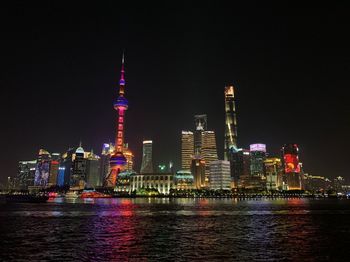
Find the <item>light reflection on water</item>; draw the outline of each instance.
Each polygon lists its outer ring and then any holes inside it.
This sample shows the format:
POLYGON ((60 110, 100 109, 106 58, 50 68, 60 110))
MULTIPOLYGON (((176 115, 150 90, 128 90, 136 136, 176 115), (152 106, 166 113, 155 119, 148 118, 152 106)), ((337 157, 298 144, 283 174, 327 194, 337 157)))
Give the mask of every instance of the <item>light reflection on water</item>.
POLYGON ((85 260, 93 261, 156 260, 240 260, 281 261, 279 260, 336 260, 350 255, 347 247, 350 243, 350 202, 346 200, 336 200, 280 199, 273 200, 195 199, 140 198, 132 199, 80 199, 70 200, 56 198, 45 204, 24 204, 2 205, 0 211, 1 237, 5 240, 0 247, 2 261, 19 259, 68 261, 85 260))

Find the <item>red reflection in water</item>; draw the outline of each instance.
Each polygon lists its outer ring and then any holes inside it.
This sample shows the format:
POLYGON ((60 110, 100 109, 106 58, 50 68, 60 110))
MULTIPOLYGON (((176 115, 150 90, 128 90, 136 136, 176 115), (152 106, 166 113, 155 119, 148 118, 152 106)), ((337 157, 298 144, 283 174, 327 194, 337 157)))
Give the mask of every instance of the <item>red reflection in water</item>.
MULTIPOLYGON (((143 228, 135 222, 137 221, 135 211, 136 206, 131 199, 115 199, 114 205, 107 206, 107 210, 105 209, 101 210, 101 214, 106 211, 111 215, 97 216, 98 220, 95 221, 95 226, 92 233, 96 239, 100 242, 99 246, 103 249, 104 255, 107 259, 107 261, 127 261, 135 257, 142 257, 142 245, 138 245, 137 240, 144 235, 143 228)), ((96 250, 97 254, 102 250, 96 250)))

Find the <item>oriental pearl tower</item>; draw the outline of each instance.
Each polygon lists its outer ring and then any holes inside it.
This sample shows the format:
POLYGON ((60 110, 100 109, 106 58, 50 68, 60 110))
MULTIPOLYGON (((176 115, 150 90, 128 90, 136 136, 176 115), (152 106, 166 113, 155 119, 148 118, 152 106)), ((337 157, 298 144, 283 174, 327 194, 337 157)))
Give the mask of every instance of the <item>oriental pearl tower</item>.
POLYGON ((106 179, 105 184, 106 187, 115 187, 118 174, 125 169, 127 162, 126 158, 123 153, 124 149, 124 123, 125 113, 128 108, 128 102, 124 95, 125 91, 124 66, 124 54, 123 52, 122 60, 121 75, 119 83, 119 95, 114 104, 114 109, 118 111, 117 128, 116 136, 115 141, 115 149, 110 158, 110 172, 106 179))

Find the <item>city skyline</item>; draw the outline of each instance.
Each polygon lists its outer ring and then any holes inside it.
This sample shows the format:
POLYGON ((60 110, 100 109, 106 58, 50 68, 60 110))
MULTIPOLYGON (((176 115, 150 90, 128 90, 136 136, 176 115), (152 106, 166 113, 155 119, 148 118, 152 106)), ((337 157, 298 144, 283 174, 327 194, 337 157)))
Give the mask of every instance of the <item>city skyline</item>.
MULTIPOLYGON (((99 156, 104 142, 113 141, 115 112, 112 106, 119 75, 121 50, 125 47, 128 85, 128 99, 132 107, 128 110, 126 138, 135 157, 136 166, 140 167, 143 140, 150 139, 154 141, 154 164, 174 162, 178 170, 180 165, 181 130, 193 129, 193 115, 207 113, 210 130, 215 130, 219 159, 223 159, 224 129, 224 86, 232 84, 237 89, 235 94, 238 129, 238 146, 244 148, 254 143, 263 143, 267 145, 267 151, 278 157, 282 145, 286 143, 297 143, 300 147, 300 158, 309 174, 331 177, 342 176, 349 178, 345 163, 345 149, 349 143, 346 138, 350 127, 345 119, 348 108, 341 89, 347 82, 341 70, 345 71, 344 62, 325 47, 332 42, 320 43, 314 39, 308 39, 327 55, 322 61, 311 44, 304 46, 297 41, 288 42, 282 28, 273 27, 275 21, 271 18, 263 22, 271 31, 263 31, 267 35, 258 34, 258 40, 267 42, 256 46, 242 28, 229 30, 230 20, 218 20, 220 27, 231 34, 237 30, 237 36, 230 36, 238 45, 227 45, 221 50, 216 49, 225 42, 219 39, 226 34, 210 27, 206 8, 196 14, 201 21, 208 24, 208 28, 198 28, 198 39, 205 39, 214 31, 217 38, 209 40, 209 44, 201 43, 196 51, 197 42, 183 21, 176 25, 165 19, 166 25, 172 29, 187 28, 178 45, 161 45, 179 36, 165 33, 162 38, 155 36, 165 28, 152 23, 156 18, 145 23, 149 28, 149 36, 138 30, 137 21, 146 15, 140 11, 141 17, 136 19, 128 8, 130 17, 119 17, 118 24, 109 23, 110 16, 91 32, 75 20, 67 26, 78 26, 78 36, 92 38, 93 44, 84 44, 84 50, 79 49, 81 39, 73 38, 73 45, 65 43, 70 35, 59 31, 59 20, 47 18, 53 25, 53 31, 45 34, 45 26, 32 21, 24 35, 34 32, 25 48, 20 45, 11 47, 14 52, 13 60, 6 56, 5 61, 9 62, 9 71, 13 77, 5 78, 5 92, 4 117, 5 133, 3 137, 5 147, 1 157, 4 168, 0 178, 3 184, 7 176, 16 175, 18 161, 31 159, 35 157, 39 148, 44 148, 51 152, 65 152, 69 146, 76 146, 81 139, 87 149, 92 148, 99 156), (331 86, 330 78, 335 84, 329 89, 334 91, 327 94, 317 91, 319 87, 331 86), (40 50, 40 40, 49 42, 47 49, 40 50), (252 44, 240 55, 239 51, 246 42, 252 44), (136 44, 136 32, 146 46, 136 44), (114 30, 124 37, 116 38, 109 35, 114 30), (123 26, 131 16, 135 21, 127 26, 123 26), (56 33, 64 37, 56 45, 56 33), (25 109, 14 107, 21 103, 27 104, 25 109), (278 41, 278 46, 268 47, 274 40, 278 41), (175 58, 171 51, 175 48, 179 57, 175 58), (325 148, 336 155, 324 153, 325 148), (300 63, 305 55, 306 64, 300 63), (102 29, 104 25, 110 25, 108 29, 102 29), (24 130, 26 137, 20 136, 24 130), (99 49, 93 46, 98 43, 99 49), (248 55, 249 51, 256 55, 248 55), (337 68, 329 68, 335 64, 337 68)), ((293 16, 285 18, 277 17, 288 29, 291 36, 297 36, 300 23, 292 28, 293 16)), ((257 18, 247 25, 248 17, 233 18, 243 28, 258 31, 257 18)), ((193 12, 191 8, 185 11, 185 20, 193 12)), ((215 7, 215 19, 221 8, 215 7)), ((306 29, 299 33, 306 38, 306 29)), ((316 33, 321 34, 324 29, 320 27, 316 33)), ((305 16, 301 18, 312 23, 305 16)), ((330 35, 330 27, 325 31, 330 35)), ((13 28, 17 29, 18 25, 14 23, 13 28)), ((16 40, 16 35, 9 43, 16 40)))

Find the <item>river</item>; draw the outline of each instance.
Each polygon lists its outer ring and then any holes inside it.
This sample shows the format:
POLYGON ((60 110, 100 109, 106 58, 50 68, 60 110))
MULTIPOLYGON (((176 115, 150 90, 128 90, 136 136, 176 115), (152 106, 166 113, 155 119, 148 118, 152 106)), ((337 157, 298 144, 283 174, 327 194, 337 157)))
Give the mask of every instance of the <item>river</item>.
POLYGON ((248 200, 226 199, 187 199, 147 198, 125 199, 121 198, 85 200, 80 199, 67 201, 61 197, 44 204, 0 204, 1 261, 131 261, 282 261, 346 261, 350 256, 350 200, 324 199, 320 200, 304 199, 248 200))

